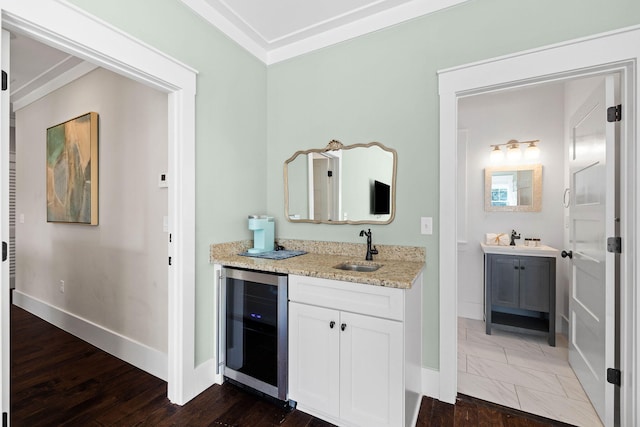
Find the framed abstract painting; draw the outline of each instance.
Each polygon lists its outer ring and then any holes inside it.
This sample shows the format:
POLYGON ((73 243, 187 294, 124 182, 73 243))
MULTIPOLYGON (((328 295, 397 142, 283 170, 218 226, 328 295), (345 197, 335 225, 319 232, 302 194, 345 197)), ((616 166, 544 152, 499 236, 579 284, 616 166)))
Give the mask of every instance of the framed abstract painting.
POLYGON ((47 129, 47 222, 53 222, 98 225, 98 114, 93 111, 47 129))

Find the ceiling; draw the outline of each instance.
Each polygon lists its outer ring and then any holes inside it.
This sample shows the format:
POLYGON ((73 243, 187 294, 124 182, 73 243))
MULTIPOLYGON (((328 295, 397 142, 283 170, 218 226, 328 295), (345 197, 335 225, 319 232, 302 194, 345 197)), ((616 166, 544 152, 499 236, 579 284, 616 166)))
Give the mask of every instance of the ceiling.
POLYGON ((181 0, 189 7, 267 64, 274 63, 402 22, 461 3, 467 0, 268 0, 181 0))
POLYGON ((79 68, 86 68, 85 61, 24 36, 12 33, 10 43, 10 70, 9 74, 10 92, 10 102, 15 105, 16 101, 20 104, 21 100, 31 97, 45 86, 56 80, 60 82, 65 74, 69 75, 79 68))
MULTIPOLYGON (((267 64, 271 64, 371 32, 461 3, 467 0, 245 0, 180 0, 186 5, 258 58, 267 64)), ((11 102, 20 104, 34 98, 36 93, 52 81, 58 79, 58 88, 72 78, 95 69, 80 59, 21 35, 11 34, 10 80, 11 102)))

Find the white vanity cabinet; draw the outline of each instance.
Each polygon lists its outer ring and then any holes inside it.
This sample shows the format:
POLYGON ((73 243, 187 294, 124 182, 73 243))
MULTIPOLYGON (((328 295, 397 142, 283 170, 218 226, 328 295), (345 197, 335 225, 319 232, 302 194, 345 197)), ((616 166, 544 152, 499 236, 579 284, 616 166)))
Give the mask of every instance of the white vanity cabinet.
POLYGON ((302 276, 289 275, 289 399, 296 401, 299 409, 338 425, 351 426, 411 426, 415 424, 421 397, 421 329, 420 324, 421 274, 410 289, 398 289, 302 276))

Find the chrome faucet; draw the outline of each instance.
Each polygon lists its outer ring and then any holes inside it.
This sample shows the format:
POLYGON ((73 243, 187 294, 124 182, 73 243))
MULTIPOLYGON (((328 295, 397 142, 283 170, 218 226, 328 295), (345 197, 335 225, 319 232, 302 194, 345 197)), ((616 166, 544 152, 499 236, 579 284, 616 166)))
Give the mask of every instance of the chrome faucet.
POLYGON ((515 246, 515 239, 519 239, 521 238, 520 234, 517 234, 515 230, 512 230, 511 235, 510 246, 515 246))
POLYGON ((372 233, 370 229, 367 230, 369 231, 361 230, 360 234, 361 238, 362 236, 366 236, 367 238, 367 250, 365 260, 369 260, 369 261, 373 260, 373 255, 377 255, 378 251, 376 247, 375 246, 371 247, 372 239, 372 233))

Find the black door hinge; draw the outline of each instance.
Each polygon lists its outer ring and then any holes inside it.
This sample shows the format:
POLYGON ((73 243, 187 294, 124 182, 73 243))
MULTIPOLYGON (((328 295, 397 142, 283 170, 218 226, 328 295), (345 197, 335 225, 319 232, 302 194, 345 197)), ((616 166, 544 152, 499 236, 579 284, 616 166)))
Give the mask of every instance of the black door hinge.
POLYGON ((615 253, 620 254, 622 251, 622 246, 621 237, 609 237, 607 240, 607 251, 611 253, 615 253))
POLYGON ((622 115, 622 108, 621 104, 616 106, 608 107, 607 112, 607 121, 610 122, 614 122, 621 121, 622 115))
POLYGON ((169 257, 168 260, 168 265, 171 266, 172 264, 172 257, 169 257))
POLYGON ((169 243, 173 242, 172 241, 172 235, 173 234, 169 233, 169 243))
POLYGON ((330 169, 327 174, 328 174, 328 177, 332 177, 333 175, 333 173, 330 169))
POLYGON ((607 382, 618 386, 621 386, 621 371, 617 369, 613 368, 608 368, 607 371, 607 382))
POLYGON ((2 244, 2 260, 3 262, 7 260, 8 252, 8 247, 7 242, 3 241, 2 244))
POLYGON ((1 73, 2 77, 2 85, 1 87, 2 91, 6 91, 8 87, 8 76, 7 74, 3 69, 1 73))

